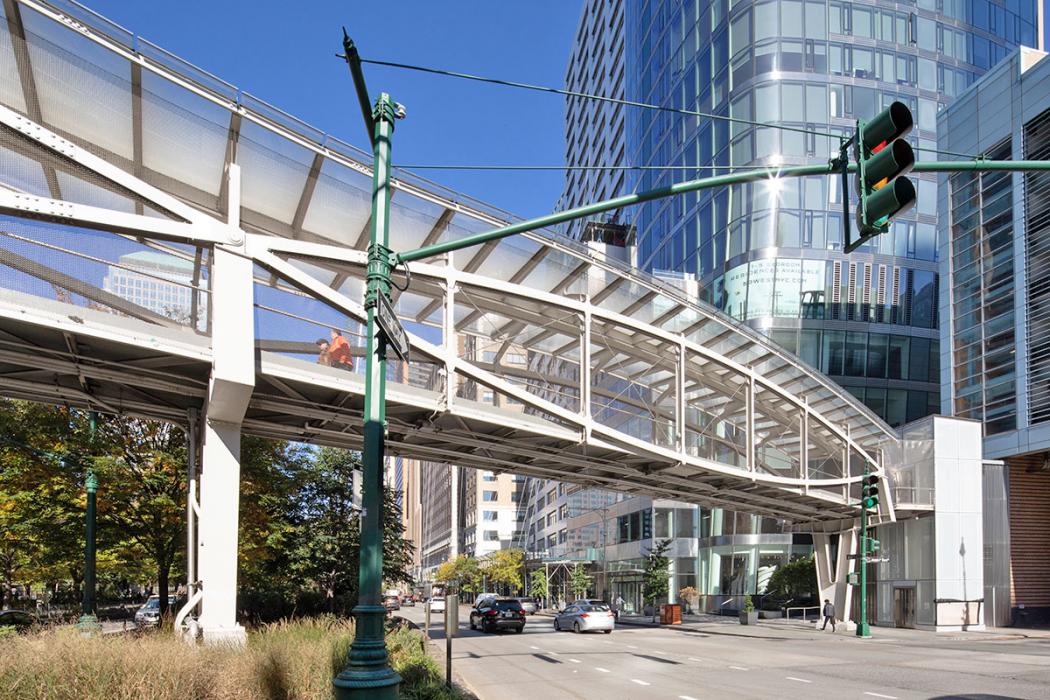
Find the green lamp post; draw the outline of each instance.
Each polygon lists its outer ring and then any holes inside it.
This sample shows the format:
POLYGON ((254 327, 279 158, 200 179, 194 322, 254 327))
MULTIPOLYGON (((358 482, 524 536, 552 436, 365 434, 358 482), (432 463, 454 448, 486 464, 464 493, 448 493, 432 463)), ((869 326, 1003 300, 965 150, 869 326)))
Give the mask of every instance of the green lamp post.
MULTIPOLYGON (((82 602, 82 613, 77 626, 84 634, 92 634, 102 630, 96 614, 96 498, 98 487, 98 479, 93 470, 89 469, 85 481, 86 498, 85 531, 85 563, 82 602)), ((89 413, 90 443, 93 445, 97 427, 97 413, 93 411, 89 413)))

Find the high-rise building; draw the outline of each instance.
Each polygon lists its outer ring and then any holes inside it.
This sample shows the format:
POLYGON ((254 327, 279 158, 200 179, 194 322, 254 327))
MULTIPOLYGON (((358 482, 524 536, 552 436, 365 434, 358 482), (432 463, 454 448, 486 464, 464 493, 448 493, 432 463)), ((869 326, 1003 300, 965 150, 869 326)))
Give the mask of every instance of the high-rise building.
MULTIPOLYGON (((608 94, 669 109, 623 108, 615 113, 627 129, 609 129, 610 103, 574 97, 566 99, 567 165, 630 165, 636 169, 623 181, 618 170, 568 170, 563 208, 628 191, 640 191, 723 172, 726 167, 776 167, 827 161, 854 130, 857 118, 871 118, 894 100, 905 102, 915 115, 916 127, 909 137, 921 158, 936 158, 937 112, 1019 44, 1036 41, 1037 2, 918 0, 913 2, 814 0, 588 0, 582 14, 565 82, 572 92, 608 94), (612 163, 601 160, 622 144, 625 157, 612 163), (741 120, 736 122, 669 111, 677 109, 741 120)), ((633 225, 630 260, 754 327, 835 379, 891 424, 899 426, 940 409, 940 374, 936 175, 915 176, 919 204, 883 234, 848 256, 842 252, 842 191, 829 177, 737 186, 655 201, 620 214, 619 221, 633 225)), ((786 532, 782 523, 740 512, 698 510, 696 578, 703 608, 713 609, 745 594, 761 593, 774 568, 813 549, 808 535, 786 532)), ((630 546, 604 547, 607 568, 630 570, 635 534, 625 513, 630 546)), ((548 498, 539 499, 548 508, 531 520, 534 546, 550 545, 548 498)), ((652 502, 638 506, 640 524, 672 509, 652 502)), ((684 554, 676 563, 676 576, 692 576, 684 554)), ((656 540, 643 526, 642 549, 656 540)), ((580 224, 569 233, 584 240, 587 228, 580 224)), ((549 494, 553 483, 529 490, 549 494)), ((585 519, 577 517, 567 528, 582 527, 585 519)))
MULTIPOLYGON (((991 624, 1040 624, 1050 620, 1050 563, 1045 554, 1045 533, 1050 526, 1050 289, 1050 175, 1043 173, 969 173, 945 175, 941 189, 940 254, 941 270, 942 413, 982 421, 984 458, 1003 462, 984 465, 984 599, 991 624)), ((1045 160, 1050 158, 1050 60, 1040 50, 1020 49, 959 97, 938 119, 940 147, 957 153, 983 153, 995 160, 1045 160)))
MULTIPOLYGON (((686 166, 689 170, 642 170, 632 181, 638 191, 721 172, 720 168, 825 163, 855 128, 855 120, 871 118, 894 100, 908 104, 917 121, 910 138, 921 158, 936 159, 936 113, 1019 43, 1035 43, 1037 1, 914 1, 767 0, 691 2, 676 0, 629 0, 625 8, 626 97, 631 100, 741 120, 736 122, 635 108, 627 111, 627 159, 636 166, 686 166)), ((891 230, 847 256, 842 250, 843 205, 841 189, 832 178, 789 179, 714 189, 644 204, 634 214, 640 267, 652 271, 668 270, 697 277, 702 298, 766 334, 839 382, 887 421, 896 426, 939 410, 936 175, 914 176, 918 193, 917 208, 893 223, 891 230)))
MULTIPOLYGON (((566 209, 624 194, 627 184, 626 171, 609 169, 624 164, 626 155, 625 126, 625 107, 619 103, 576 97, 567 97, 566 140, 566 163, 569 167, 559 209, 566 209)), ((625 47, 624 42, 624 3, 617 0, 600 0, 584 3, 566 73, 566 90, 622 100, 624 96, 625 47)), ((582 238, 586 221, 578 220, 568 224, 567 234, 574 238, 582 238)))
POLYGON ((207 316, 207 300, 204 294, 194 294, 195 287, 201 287, 201 281, 194 282, 194 263, 165 253, 144 250, 120 256, 116 264, 110 265, 103 279, 103 289, 160 315, 188 322, 195 311, 198 319, 198 324, 202 325, 207 316), (194 310, 196 296, 198 306, 194 310))

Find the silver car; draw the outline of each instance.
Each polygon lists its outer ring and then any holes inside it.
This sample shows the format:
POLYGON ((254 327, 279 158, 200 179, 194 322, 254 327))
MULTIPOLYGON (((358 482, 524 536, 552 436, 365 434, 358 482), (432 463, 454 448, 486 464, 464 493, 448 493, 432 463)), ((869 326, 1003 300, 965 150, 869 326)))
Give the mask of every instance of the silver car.
POLYGON ((576 633, 594 631, 601 631, 607 634, 613 631, 615 624, 615 617, 608 605, 601 604, 595 605, 583 603, 573 603, 556 615, 553 628, 557 631, 570 629, 576 633))

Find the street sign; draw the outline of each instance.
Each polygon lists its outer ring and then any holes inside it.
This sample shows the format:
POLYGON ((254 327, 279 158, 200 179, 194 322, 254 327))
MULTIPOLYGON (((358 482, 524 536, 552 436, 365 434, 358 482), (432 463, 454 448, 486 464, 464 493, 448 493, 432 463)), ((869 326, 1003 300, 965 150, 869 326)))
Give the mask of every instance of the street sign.
POLYGON ((856 586, 859 585, 859 572, 850 572, 847 576, 847 581, 848 585, 856 586))
POLYGON ((395 313, 389 298, 385 294, 379 293, 375 296, 378 300, 376 308, 376 319, 389 347, 393 349, 400 359, 405 362, 409 362, 409 353, 410 347, 407 333, 401 324, 395 313))

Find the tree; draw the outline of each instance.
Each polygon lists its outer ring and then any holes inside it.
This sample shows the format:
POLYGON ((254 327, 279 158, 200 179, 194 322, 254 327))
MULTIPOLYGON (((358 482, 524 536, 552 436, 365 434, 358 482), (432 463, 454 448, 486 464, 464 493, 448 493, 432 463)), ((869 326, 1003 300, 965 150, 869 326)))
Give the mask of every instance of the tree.
POLYGON ((519 549, 501 549, 492 553, 484 567, 484 572, 491 583, 497 585, 506 585, 513 596, 523 585, 522 573, 524 562, 524 552, 519 549))
MULTIPOLYGON (((321 448, 299 476, 300 486, 295 498, 299 513, 295 526, 287 538, 295 559, 294 569, 302 579, 310 582, 324 594, 328 611, 334 611, 338 600, 348 609, 356 604, 359 583, 360 519, 353 506, 353 480, 355 472, 360 469, 360 454, 337 448, 321 448)), ((384 491, 383 512, 383 580, 388 584, 412 583, 411 573, 414 545, 404 537, 396 491, 388 489, 384 491)))
POLYGON ((586 597, 587 592, 591 584, 591 576, 588 575, 585 568, 581 564, 577 563, 570 572, 570 588, 577 599, 586 597))
POLYGON ((795 560, 777 569, 770 578, 767 586, 766 593, 771 595, 783 597, 794 597, 803 596, 815 593, 817 589, 817 581, 815 563, 813 557, 804 557, 795 560))
POLYGON ((543 600, 545 607, 549 596, 549 588, 546 573, 543 569, 535 569, 530 576, 530 593, 534 598, 543 600))
POLYGON ((643 598, 653 609, 653 621, 656 622, 656 615, 655 604, 657 599, 667 596, 669 589, 669 579, 668 568, 671 560, 665 555, 671 544, 671 539, 666 539, 656 543, 655 547, 649 550, 646 556, 645 566, 643 574, 643 587, 642 594, 643 598))
POLYGON ((465 555, 459 555, 453 560, 447 561, 439 567, 436 573, 436 579, 441 582, 450 583, 458 583, 459 590, 471 593, 478 593, 481 582, 481 571, 476 559, 465 555))

